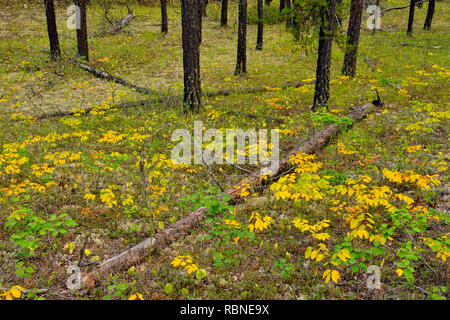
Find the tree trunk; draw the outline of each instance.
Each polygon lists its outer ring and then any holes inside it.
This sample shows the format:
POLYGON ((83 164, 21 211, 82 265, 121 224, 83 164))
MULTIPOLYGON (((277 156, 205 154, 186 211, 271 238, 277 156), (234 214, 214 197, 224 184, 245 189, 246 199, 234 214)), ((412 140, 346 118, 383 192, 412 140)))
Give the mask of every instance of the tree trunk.
POLYGON ((58 35, 56 21, 54 6, 54 0, 44 0, 45 7, 46 9, 46 13, 48 33, 50 45, 51 59, 55 60, 59 57, 61 53, 60 48, 58 35))
POLYGON ((221 15, 221 26, 225 26, 227 25, 228 15, 228 0, 222 0, 221 15))
POLYGON ((427 14, 426 19, 424 25, 424 30, 430 30, 433 17, 435 8, 435 0, 429 0, 427 14))
POLYGON ((78 57, 83 57, 87 61, 89 60, 88 45, 87 27, 86 8, 86 0, 75 0, 75 4, 80 8, 80 29, 77 29, 78 57))
POLYGON ((415 7, 416 0, 411 0, 410 3, 410 7, 409 14, 407 31, 407 35, 412 35, 414 19, 415 7))
POLYGON ((161 32, 164 33, 168 33, 168 26, 167 7, 167 0, 160 0, 161 8, 161 32))
POLYGON ((282 12, 286 6, 286 0, 280 0, 280 12, 282 12))
POLYGON ((289 9, 289 15, 286 20, 286 29, 288 29, 292 27, 292 23, 291 12, 290 13, 291 7, 291 0, 285 0, 285 4, 287 9, 289 9))
POLYGON ((316 81, 314 99, 314 103, 312 108, 313 112, 322 107, 328 107, 329 93, 330 69, 333 33, 335 17, 336 0, 329 0, 328 6, 324 11, 322 20, 326 25, 322 24, 319 33, 319 44, 317 65, 316 74, 316 81))
MULTIPOLYGON (((301 8, 299 4, 300 3, 295 0, 292 0, 292 5, 294 13, 293 17, 292 15, 291 18, 291 27, 296 30, 298 29, 298 25, 299 23, 296 15, 297 14, 295 13, 302 9, 301 8)), ((297 33, 296 32, 294 36, 297 41, 299 37, 297 33)))
POLYGON ((356 68, 357 55, 359 40, 361 26, 361 22, 363 6, 363 0, 352 0, 351 3, 349 23, 348 27, 347 36, 347 46, 344 61, 343 67, 342 71, 343 75, 354 77, 355 72, 356 68))
POLYGON ((183 59, 184 77, 184 105, 185 111, 189 111, 193 112, 198 110, 202 107, 201 91, 200 68, 200 38, 201 32, 199 22, 199 14, 201 17, 201 0, 181 0, 182 24, 183 59))
POLYGON ((246 46, 247 24, 247 0, 239 0, 239 20, 238 35, 237 58, 237 63, 235 73, 235 75, 241 74, 247 72, 246 67, 246 46))
POLYGON ((264 14, 263 7, 263 0, 258 0, 257 6, 258 5, 257 9, 258 15, 258 24, 257 39, 256 50, 262 50, 263 46, 263 31, 264 27, 263 18, 264 14))

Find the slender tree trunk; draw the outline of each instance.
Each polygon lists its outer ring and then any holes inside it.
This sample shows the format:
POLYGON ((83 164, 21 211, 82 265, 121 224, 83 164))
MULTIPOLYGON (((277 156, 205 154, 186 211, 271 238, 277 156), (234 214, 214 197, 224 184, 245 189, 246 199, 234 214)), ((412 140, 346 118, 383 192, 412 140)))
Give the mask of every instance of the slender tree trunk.
POLYGON ((289 15, 286 20, 286 29, 288 29, 292 27, 292 20, 290 11, 291 9, 291 0, 285 0, 286 8, 289 9, 289 15))
POLYGON ((161 8, 161 32, 164 33, 168 33, 168 26, 167 7, 167 0, 160 0, 161 8))
POLYGON ((435 0, 429 0, 428 3, 428 7, 427 14, 424 25, 424 30, 430 30, 433 17, 435 8, 435 0))
POLYGON ((225 26, 227 25, 228 15, 228 0, 222 0, 221 15, 221 26, 225 26))
POLYGON ((48 33, 50 45, 51 59, 55 60, 59 57, 61 53, 60 48, 58 35, 56 21, 54 6, 54 0, 44 0, 45 7, 46 9, 46 13, 48 33))
POLYGON ((246 67, 246 47, 247 25, 247 0, 239 0, 239 20, 238 35, 237 58, 237 63, 236 67, 235 74, 236 75, 247 72, 246 67))
POLYGON ((410 3, 410 7, 409 14, 407 31, 407 35, 412 35, 414 19, 415 7, 416 0, 411 0, 410 3))
MULTIPOLYGON (((296 30, 298 29, 298 23, 297 17, 295 13, 302 9, 301 8, 298 2, 295 1, 297 0, 292 0, 292 5, 294 13, 294 14, 291 18, 291 27, 296 30)), ((294 35, 295 39, 298 40, 299 35, 296 33, 294 35)))
POLYGON ((87 61, 89 60, 88 45, 87 29, 86 6, 86 0, 75 0, 75 4, 80 8, 80 29, 77 29, 78 57, 83 57, 87 61))
POLYGON ((324 10, 323 15, 323 20, 327 24, 321 26, 319 33, 319 44, 317 65, 316 74, 316 79, 314 99, 314 103, 312 108, 313 112, 322 107, 328 107, 329 93, 330 69, 333 33, 335 17, 336 0, 329 0, 327 9, 324 10))
POLYGON ((355 73, 359 40, 361 26, 361 22, 363 7, 363 0, 352 0, 351 3, 349 23, 348 27, 347 36, 347 45, 342 72, 342 74, 348 76, 353 77, 355 73))
POLYGON ((181 0, 182 24, 183 59, 184 77, 184 95, 185 111, 196 111, 200 109, 202 105, 201 95, 200 62, 200 36, 201 32, 199 22, 199 15, 201 15, 201 0, 181 0))
POLYGON ((283 10, 286 6, 286 0, 280 0, 280 12, 284 11, 283 10))
POLYGON ((273 0, 265 0, 266 5, 269 6, 270 6, 270 5, 272 1, 273 0))
POLYGON ((264 22, 263 24, 264 13, 263 4, 264 6, 263 0, 258 0, 257 5, 258 5, 257 9, 258 17, 258 24, 257 39, 256 50, 262 50, 263 46, 263 36, 264 22))

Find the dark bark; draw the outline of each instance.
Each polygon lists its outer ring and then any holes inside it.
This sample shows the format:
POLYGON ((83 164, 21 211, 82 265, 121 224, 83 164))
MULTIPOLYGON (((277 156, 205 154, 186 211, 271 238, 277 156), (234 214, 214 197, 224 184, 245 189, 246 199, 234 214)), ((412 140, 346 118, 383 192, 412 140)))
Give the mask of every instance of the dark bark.
POLYGON ((282 12, 286 6, 286 0, 280 0, 280 12, 282 12))
POLYGON ((314 99, 314 103, 312 108, 313 112, 322 107, 328 108, 330 72, 332 44, 335 16, 336 0, 329 0, 327 7, 322 14, 322 20, 323 22, 320 28, 319 35, 319 44, 317 65, 316 74, 316 79, 314 99))
POLYGON ((57 29, 55 12, 54 7, 54 0, 44 0, 46 10, 47 26, 50 45, 51 59, 55 60, 59 57, 61 53, 60 48, 58 34, 57 29))
POLYGON ((263 20, 264 12, 263 5, 263 0, 258 0, 257 6, 258 5, 257 9, 258 15, 258 22, 257 39, 256 50, 262 50, 263 46, 263 33, 264 25, 263 20))
MULTIPOLYGON (((298 22, 299 24, 296 13, 300 10, 301 10, 301 8, 298 2, 295 1, 297 0, 292 0, 292 5, 294 13, 292 17, 291 18, 291 27, 296 30, 298 29, 298 22)), ((298 39, 298 35, 296 32, 295 37, 297 41, 298 39)))
POLYGON ((361 21, 363 8, 363 0, 352 0, 351 3, 349 23, 348 27, 347 36, 347 45, 342 72, 344 75, 352 77, 354 76, 356 69, 357 54, 358 48, 361 25, 361 21))
POLYGON ((430 30, 433 17, 435 8, 435 0, 429 0, 427 14, 424 25, 424 30, 430 30))
POLYGON ((198 35, 200 43, 201 45, 202 39, 202 32, 203 16, 204 0, 199 0, 198 9, 197 19, 198 23, 198 35))
POLYGON ((289 14, 286 20, 286 29, 287 29, 291 28, 293 24, 292 25, 291 11, 290 13, 291 7, 291 0, 285 0, 286 8, 289 9, 289 14))
POLYGON ((239 0, 239 20, 238 35, 237 58, 237 63, 235 73, 235 75, 241 74, 247 72, 246 67, 246 47, 247 25, 247 0, 239 0))
POLYGON ((221 15, 221 26, 226 26, 228 21, 228 0, 222 0, 221 15))
POLYGON ((201 0, 181 0, 182 22, 182 31, 183 53, 184 83, 184 99, 185 111, 189 111, 193 112, 198 110, 202 107, 201 91, 200 68, 200 39, 201 31, 199 21, 201 21, 201 0))
POLYGON ((270 6, 270 5, 272 1, 273 0, 265 0, 266 5, 269 6, 270 6))
POLYGON ((415 7, 416 0, 410 0, 410 7, 409 14, 407 31, 407 35, 412 35, 414 19, 415 7))
POLYGON ((168 26, 167 7, 167 0, 160 0, 161 8, 161 32, 163 33, 167 33, 168 31, 168 26))
POLYGON ((75 0, 75 4, 80 8, 80 29, 77 29, 78 56, 83 57, 87 61, 89 60, 88 43, 87 27, 86 8, 86 0, 75 0))

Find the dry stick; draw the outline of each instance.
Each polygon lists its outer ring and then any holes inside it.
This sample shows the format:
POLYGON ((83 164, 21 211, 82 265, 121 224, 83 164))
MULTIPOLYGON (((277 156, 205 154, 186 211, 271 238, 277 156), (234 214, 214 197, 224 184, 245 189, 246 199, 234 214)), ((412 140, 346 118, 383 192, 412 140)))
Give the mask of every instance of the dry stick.
POLYGON ((137 16, 134 16, 132 11, 127 4, 126 4, 128 11, 128 15, 123 19, 119 22, 114 24, 109 20, 108 15, 107 17, 108 12, 105 12, 105 17, 108 22, 114 26, 103 32, 99 33, 95 33, 90 36, 90 37, 94 37, 103 36, 107 34, 114 34, 120 31, 136 17, 137 16))
POLYGON ((119 32, 136 17, 131 13, 129 13, 122 21, 116 24, 112 27, 105 31, 98 33, 94 33, 89 36, 90 38, 97 37, 102 37, 108 34, 115 34, 119 32))
MULTIPOLYGON (((394 7, 385 9, 380 11, 380 14, 386 12, 388 12, 394 10, 398 10, 405 9, 410 7, 409 3, 408 5, 403 6, 399 7, 394 7)), ((429 1, 427 0, 422 0, 424 1, 416 2, 416 6, 423 3, 429 1)))
POLYGON ((81 249, 80 250, 80 254, 77 265, 80 266, 83 258, 85 254, 85 250, 90 237, 88 233, 85 237, 85 239, 81 249))
MULTIPOLYGON (((144 260, 149 253, 150 248, 152 247, 152 251, 161 249, 166 245, 185 236, 200 224, 205 219, 208 208, 201 207, 191 213, 184 218, 179 220, 165 229, 156 234, 153 239, 149 238, 118 255, 112 257, 99 264, 97 269, 92 272, 83 274, 83 285, 92 285, 99 276, 103 273, 127 268, 144 260)), ((280 162, 279 168, 273 174, 273 176, 280 176, 284 173, 289 171, 293 166, 289 161, 289 156, 300 153, 314 154, 326 146, 330 139, 338 135, 342 127, 341 125, 331 124, 315 134, 303 144, 298 145, 291 150, 280 162)), ((260 170, 255 172, 239 184, 226 190, 219 198, 221 201, 224 194, 230 196, 229 203, 236 203, 241 201, 240 195, 240 191, 243 186, 249 184, 258 188, 262 188, 274 179, 264 175, 260 171, 260 170)), ((360 106, 354 107, 347 116, 355 123, 361 120, 374 109, 371 103, 360 106)))
POLYGON ((372 72, 375 72, 376 70, 375 66, 373 64, 367 56, 366 57, 365 55, 364 60, 368 65, 371 69, 372 72))

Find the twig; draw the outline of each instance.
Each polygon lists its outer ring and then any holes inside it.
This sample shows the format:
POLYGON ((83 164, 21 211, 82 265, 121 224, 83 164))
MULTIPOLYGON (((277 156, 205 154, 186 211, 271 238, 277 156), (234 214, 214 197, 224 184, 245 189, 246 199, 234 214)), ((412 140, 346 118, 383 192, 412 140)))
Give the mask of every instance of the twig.
MULTIPOLYGON (((49 292, 49 289, 25 289, 23 290, 19 290, 23 293, 28 293, 32 292, 33 293, 40 294, 49 292)), ((11 288, 0 287, 0 290, 5 291, 9 291, 10 289, 11 288)))
POLYGON ((80 266, 83 258, 85 254, 85 249, 90 237, 88 234, 85 237, 85 238, 82 248, 80 250, 80 254, 77 265, 80 266))
MULTIPOLYGON (((409 3, 408 5, 397 7, 388 8, 380 11, 380 14, 384 12, 388 12, 394 10, 398 10, 405 9, 410 7, 409 3)), ((423 0, 419 2, 416 2, 416 6, 423 3, 429 1, 427 0, 423 0)))
MULTIPOLYGON (((415 242, 414 238, 412 236, 408 231, 405 225, 402 220, 402 223, 405 231, 411 240, 415 247, 418 247, 415 242)), ((427 267, 434 273, 436 274, 436 272, 427 262, 419 250, 418 251, 418 252, 420 256, 424 262, 427 267)))
POLYGON ((210 166, 206 162, 206 166, 207 164, 209 174, 211 175, 221 191, 222 192, 224 192, 224 190, 216 176, 214 174, 210 166))

